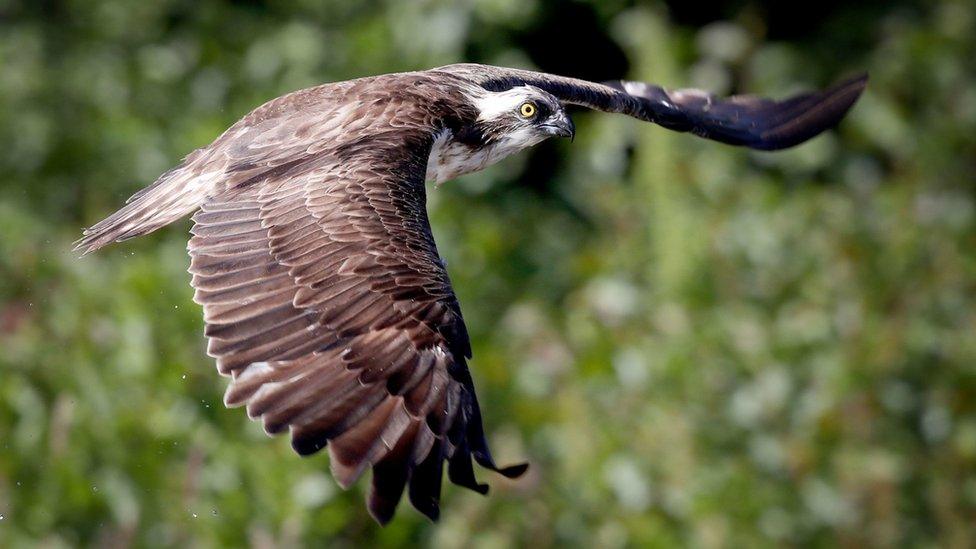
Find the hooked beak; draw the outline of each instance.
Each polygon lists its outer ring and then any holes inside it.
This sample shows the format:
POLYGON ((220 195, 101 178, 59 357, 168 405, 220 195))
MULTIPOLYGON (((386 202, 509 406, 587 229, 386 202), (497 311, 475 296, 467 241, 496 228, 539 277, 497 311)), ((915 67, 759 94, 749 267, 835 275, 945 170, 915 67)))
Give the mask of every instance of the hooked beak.
POLYGON ((541 126, 545 131, 551 135, 562 137, 568 137, 573 141, 575 137, 575 126, 572 120, 563 111, 552 116, 546 123, 541 126))

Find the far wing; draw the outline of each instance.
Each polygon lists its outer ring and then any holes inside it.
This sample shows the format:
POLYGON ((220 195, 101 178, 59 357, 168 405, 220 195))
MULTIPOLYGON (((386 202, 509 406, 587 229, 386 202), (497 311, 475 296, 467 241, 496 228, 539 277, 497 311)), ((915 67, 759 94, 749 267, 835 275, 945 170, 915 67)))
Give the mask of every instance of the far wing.
POLYGON ((858 99, 867 84, 867 74, 851 78, 822 91, 802 94, 780 101, 750 96, 734 96, 722 99, 701 90, 689 89, 667 91, 662 87, 640 82, 614 81, 601 84, 583 80, 530 71, 469 64, 461 64, 434 69, 464 76, 491 91, 499 91, 522 85, 530 85, 543 89, 565 102, 607 112, 621 113, 677 131, 690 132, 698 136, 730 144, 765 150, 783 149, 799 144, 836 125, 858 99))

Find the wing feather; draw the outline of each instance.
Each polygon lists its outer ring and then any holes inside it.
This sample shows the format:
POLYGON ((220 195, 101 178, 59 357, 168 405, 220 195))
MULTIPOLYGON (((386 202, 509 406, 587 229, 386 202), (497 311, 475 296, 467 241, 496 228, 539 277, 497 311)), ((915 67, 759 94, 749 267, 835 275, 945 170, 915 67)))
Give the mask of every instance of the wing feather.
MULTIPOLYGON (((189 246, 195 298, 203 306, 210 353, 217 358, 219 372, 233 376, 224 399, 227 406, 245 406, 250 417, 262 420, 268 434, 290 431, 294 450, 304 456, 329 448, 333 473, 341 486, 349 486, 368 468, 374 469, 369 510, 382 523, 390 518, 405 488, 424 514, 435 518, 441 480, 432 478, 455 453, 458 442, 448 440, 450 429, 481 437, 468 445, 488 452, 482 429, 466 427, 480 418, 465 361, 470 345, 457 302, 431 236, 425 208, 424 172, 431 138, 405 133, 394 146, 385 141, 338 155, 325 150, 309 165, 289 164, 287 169, 251 179, 261 182, 228 189, 209 198, 193 218, 195 224, 189 246)), ((476 457, 467 453, 468 469, 476 457)), ((485 467, 498 470, 490 459, 485 467)), ((254 171, 253 162, 242 168, 254 171)))
POLYGON ((516 86, 531 85, 551 93, 563 102, 603 111, 624 114, 677 131, 690 132, 704 138, 760 150, 777 150, 797 145, 836 125, 859 98, 867 83, 867 74, 860 74, 821 91, 802 94, 779 101, 749 96, 738 96, 722 99, 701 90, 691 89, 667 90, 659 86, 640 82, 616 81, 601 83, 531 71, 473 64, 457 64, 431 70, 465 77, 490 91, 502 91, 516 86))

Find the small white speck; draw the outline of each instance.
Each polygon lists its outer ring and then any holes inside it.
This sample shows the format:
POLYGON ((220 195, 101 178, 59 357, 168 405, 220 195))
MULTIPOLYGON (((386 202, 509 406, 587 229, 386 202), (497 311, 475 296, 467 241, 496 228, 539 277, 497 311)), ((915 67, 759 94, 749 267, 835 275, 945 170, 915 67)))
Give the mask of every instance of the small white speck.
POLYGON ((98 492, 98 487, 96 486, 92 486, 92 491, 94 492, 98 492))
POLYGON ((180 378, 185 380, 187 376, 188 375, 184 374, 181 376, 182 377, 180 378))
POLYGON ((218 510, 215 508, 213 508, 211 512, 211 513, 213 516, 217 516, 218 514, 218 510))
POLYGON ((191 513, 192 518, 196 518, 199 516, 195 513, 191 513))
POLYGON ((0 515, 0 521, 4 520, 5 518, 5 516, 1 514, 0 515))

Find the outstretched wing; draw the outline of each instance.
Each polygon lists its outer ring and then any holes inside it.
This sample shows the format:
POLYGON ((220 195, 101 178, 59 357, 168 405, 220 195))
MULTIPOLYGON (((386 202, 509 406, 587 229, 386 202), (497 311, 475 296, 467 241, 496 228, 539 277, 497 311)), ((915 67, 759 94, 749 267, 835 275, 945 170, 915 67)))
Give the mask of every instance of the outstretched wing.
POLYGON ((414 506, 430 518, 437 518, 443 463, 452 482, 483 493, 488 489, 474 478, 472 460, 511 478, 522 474, 527 465, 498 469, 490 455, 467 361, 472 352, 456 298, 434 244, 426 213, 424 179, 434 134, 459 109, 452 84, 421 73, 405 73, 325 85, 284 95, 252 111, 215 141, 132 197, 122 209, 87 231, 76 247, 87 253, 106 244, 144 234, 196 210, 189 247, 195 300, 203 306, 209 347, 221 373, 233 377, 224 399, 227 406, 246 406, 249 417, 262 419, 268 434, 290 431, 294 449, 304 456, 328 447, 334 477, 345 488, 370 467, 373 473, 368 509, 381 524, 390 520, 405 488, 414 506))
POLYGON ((614 81, 601 84, 577 79, 530 71, 471 64, 460 64, 434 69, 464 76, 491 91, 499 91, 522 85, 531 85, 549 92, 564 102, 603 111, 626 114, 676 131, 689 132, 702 137, 730 144, 763 150, 783 149, 799 144, 836 125, 860 96, 867 83, 867 75, 863 74, 842 82, 822 91, 802 94, 780 101, 750 96, 738 96, 722 99, 701 90, 689 89, 669 91, 657 86, 640 82, 614 81))
POLYGON ((475 482, 471 460, 510 477, 521 475, 526 465, 500 469, 494 464, 485 439, 479 408, 465 359, 470 357, 469 342, 458 304, 433 241, 425 209, 424 174, 431 138, 403 131, 395 140, 379 137, 273 174, 255 184, 227 190, 204 203, 196 215, 189 245, 195 300, 203 305, 210 353, 216 357, 219 371, 233 378, 225 396, 227 406, 246 406, 250 418, 261 418, 269 435, 290 430, 294 449, 304 456, 328 447, 334 476, 346 488, 369 467, 374 471, 368 509, 381 524, 390 519, 406 485, 413 505, 428 517, 437 518, 443 461, 453 482, 484 493, 488 488, 475 482))

